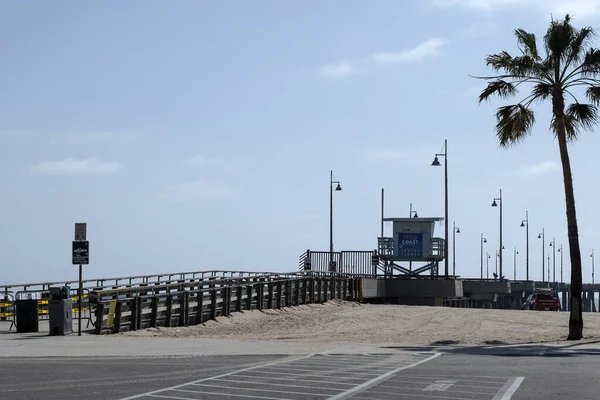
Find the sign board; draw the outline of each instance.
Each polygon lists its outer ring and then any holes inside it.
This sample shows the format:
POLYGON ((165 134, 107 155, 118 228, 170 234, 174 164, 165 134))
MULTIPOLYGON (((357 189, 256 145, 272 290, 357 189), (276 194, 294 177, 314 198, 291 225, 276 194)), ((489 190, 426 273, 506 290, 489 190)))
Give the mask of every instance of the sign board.
POLYGON ((73 241, 73 246, 72 265, 85 265, 89 264, 89 241, 73 241))
POLYGON ((423 257, 423 233, 414 233, 398 232, 398 257, 403 258, 416 258, 423 257))
POLYGON ((329 272, 336 272, 336 261, 330 261, 329 264, 329 272))
POLYGON ((86 227, 86 223, 75 223, 75 236, 74 240, 77 241, 83 241, 87 240, 86 235, 87 230, 86 227))

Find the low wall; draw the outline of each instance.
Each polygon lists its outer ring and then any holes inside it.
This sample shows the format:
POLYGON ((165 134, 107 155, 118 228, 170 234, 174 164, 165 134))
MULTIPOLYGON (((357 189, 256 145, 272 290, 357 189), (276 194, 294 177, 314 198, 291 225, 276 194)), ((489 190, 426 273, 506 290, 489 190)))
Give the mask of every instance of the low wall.
POLYGON ((464 297, 473 297, 474 295, 478 295, 474 297, 479 297, 482 295, 486 295, 490 296, 496 294, 500 295, 505 294, 511 294, 511 282, 507 281, 492 281, 470 280, 465 280, 462 282, 463 286, 464 297))
POLYGON ((459 297, 463 297, 463 281, 451 279, 446 280, 412 279, 387 279, 361 278, 361 282, 362 298, 366 300, 379 298, 396 299, 398 303, 404 304, 425 305, 441 305, 443 298, 450 297, 454 298, 459 297))

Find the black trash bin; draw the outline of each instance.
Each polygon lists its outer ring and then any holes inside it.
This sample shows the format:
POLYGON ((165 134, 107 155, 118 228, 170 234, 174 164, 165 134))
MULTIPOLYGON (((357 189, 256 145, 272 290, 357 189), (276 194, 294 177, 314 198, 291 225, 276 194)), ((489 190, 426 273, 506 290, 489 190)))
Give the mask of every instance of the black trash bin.
POLYGON ((37 299, 24 299, 15 301, 16 313, 16 327, 17 333, 22 333, 39 332, 39 324, 38 313, 39 307, 37 299))

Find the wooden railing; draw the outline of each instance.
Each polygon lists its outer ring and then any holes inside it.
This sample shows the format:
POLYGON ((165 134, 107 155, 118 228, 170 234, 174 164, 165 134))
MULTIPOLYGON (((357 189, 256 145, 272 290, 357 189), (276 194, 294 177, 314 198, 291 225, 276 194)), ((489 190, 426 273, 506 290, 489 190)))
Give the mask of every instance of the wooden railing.
POLYGON ((163 284, 95 291, 90 294, 97 304, 95 324, 95 333, 115 333, 152 327, 166 327, 196 325, 221 316, 229 316, 233 312, 279 308, 315 303, 322 303, 334 298, 349 300, 361 300, 359 279, 347 276, 311 273, 287 277, 276 274, 251 277, 225 278, 208 278, 174 284, 163 284))

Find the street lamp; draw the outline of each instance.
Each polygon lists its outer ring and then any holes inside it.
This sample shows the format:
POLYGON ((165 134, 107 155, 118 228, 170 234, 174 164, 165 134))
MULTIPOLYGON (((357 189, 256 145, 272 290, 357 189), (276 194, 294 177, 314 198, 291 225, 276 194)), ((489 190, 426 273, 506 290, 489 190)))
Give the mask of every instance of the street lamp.
POLYGON ((514 247, 514 281, 518 280, 517 279, 516 277, 517 273, 517 266, 516 268, 517 260, 517 256, 519 253, 516 247, 514 247))
POLYGON ((489 253, 490 252, 487 252, 486 269, 486 279, 489 279, 489 260, 491 257, 489 253))
MULTIPOLYGON (((501 258, 501 252, 498 250, 496 250, 496 257, 495 261, 496 261, 495 273, 502 281, 502 274, 498 275, 498 259, 501 258)), ((506 249, 505 248, 503 245, 502 250, 506 249)))
POLYGON ((434 160, 431 165, 434 166, 441 166, 437 156, 444 156, 445 178, 445 239, 444 253, 445 265, 445 274, 446 280, 448 277, 448 230, 449 225, 448 210, 448 166, 447 155, 448 151, 447 146, 447 138, 444 143, 444 148, 443 153, 439 153, 435 154, 434 160))
POLYGON ((502 261, 502 251, 503 247, 502 240, 502 208, 503 204, 502 199, 502 191, 500 188, 499 196, 498 198, 494 198, 492 205, 492 207, 497 207, 498 205, 496 201, 500 202, 499 203, 499 267, 500 265, 499 274, 500 280, 504 279, 503 278, 502 261))
POLYGON ((453 220, 453 274, 451 275, 456 276, 455 271, 455 246, 456 234, 459 233, 460 233, 460 229, 458 227, 457 228, 455 223, 453 220))
POLYGON ((480 247, 481 265, 481 279, 483 279, 483 247, 484 243, 487 243, 487 239, 483 237, 483 233, 481 233, 480 247))
POLYGON ((336 272, 336 267, 335 262, 333 258, 333 192, 334 190, 333 185, 336 184, 335 191, 342 191, 342 189, 339 181, 334 181, 333 169, 330 172, 330 238, 329 261, 329 272, 336 272))
POLYGON ((592 260, 592 284, 594 284, 594 271, 595 273, 594 262, 595 259, 594 254, 594 249, 592 249, 592 252, 590 256, 592 260))
POLYGON ((529 281, 529 226, 528 211, 526 211, 526 217, 521 223, 521 227, 526 227, 526 281, 529 281))
POLYGON ((544 227, 541 234, 539 232, 538 239, 542 238, 542 282, 545 282, 545 263, 544 265, 545 259, 545 238, 544 227))
POLYGON ((560 247, 557 251, 560 253, 560 278, 562 284, 563 282, 563 248, 562 243, 560 247))
MULTIPOLYGON (((555 238, 554 236, 552 242, 550 242, 549 246, 553 248, 553 282, 556 283, 556 267, 555 263, 556 259, 556 251, 555 238)), ((548 281, 550 276, 550 271, 548 271, 548 281)), ((549 266, 548 264, 548 268, 549 270, 549 266)))

